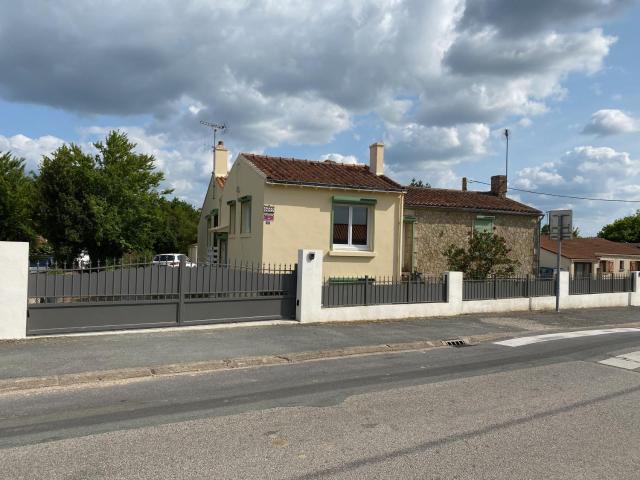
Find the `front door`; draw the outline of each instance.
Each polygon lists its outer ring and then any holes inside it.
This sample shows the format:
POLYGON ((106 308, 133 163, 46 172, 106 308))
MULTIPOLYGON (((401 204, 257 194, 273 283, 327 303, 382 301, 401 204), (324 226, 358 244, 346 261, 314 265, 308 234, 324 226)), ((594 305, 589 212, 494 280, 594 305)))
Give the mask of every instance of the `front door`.
POLYGON ((403 239, 404 243, 403 247, 402 268, 402 273, 412 273, 414 269, 413 268, 413 234, 414 224, 411 222, 403 222, 404 237, 403 239))

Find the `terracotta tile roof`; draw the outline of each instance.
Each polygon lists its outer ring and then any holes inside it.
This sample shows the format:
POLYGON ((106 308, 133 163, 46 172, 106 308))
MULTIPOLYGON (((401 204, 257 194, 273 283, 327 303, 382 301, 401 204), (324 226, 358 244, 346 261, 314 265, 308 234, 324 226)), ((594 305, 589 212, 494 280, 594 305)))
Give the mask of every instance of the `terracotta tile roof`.
MULTIPOLYGON (((576 238, 562 242, 562 256, 567 258, 574 259, 596 260, 599 257, 605 255, 611 255, 640 256, 640 249, 630 244, 621 243, 615 242, 601 238, 594 237, 592 238, 576 238)), ((551 239, 546 234, 541 237, 541 248, 553 253, 557 253, 557 242, 551 239)))
POLYGON ((267 176, 267 180, 274 183, 327 186, 346 188, 386 191, 405 191, 402 186, 384 175, 379 176, 372 173, 367 165, 350 165, 326 161, 315 161, 242 153, 241 155, 267 176))
POLYGON ((215 179, 217 184, 220 188, 224 188, 225 183, 226 183, 227 178, 226 176, 224 177, 216 177, 215 179))
POLYGON ((405 206, 409 208, 432 207, 459 209, 470 209, 495 212, 500 212, 531 215, 541 215, 541 212, 531 207, 506 197, 500 197, 489 192, 468 191, 417 187, 407 187, 407 192, 405 198, 405 206))

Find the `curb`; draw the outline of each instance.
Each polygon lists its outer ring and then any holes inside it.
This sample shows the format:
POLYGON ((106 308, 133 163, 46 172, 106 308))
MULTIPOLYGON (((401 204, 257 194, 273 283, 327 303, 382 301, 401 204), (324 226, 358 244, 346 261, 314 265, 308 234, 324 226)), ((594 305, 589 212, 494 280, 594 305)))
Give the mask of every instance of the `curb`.
MULTIPOLYGON (((126 380, 132 380, 192 373, 204 373, 225 370, 240 369, 276 365, 293 364, 305 362, 354 356, 426 350, 426 349, 448 347, 444 340, 425 340, 403 343, 347 347, 338 349, 300 352, 286 354, 249 357, 240 357, 228 359, 120 369, 91 372, 86 372, 37 377, 30 377, 0 380, 0 394, 26 391, 46 388, 107 383, 126 380)), ((490 341, 513 336, 513 332, 481 335, 473 337, 456 337, 456 340, 462 340, 468 345, 474 345, 486 341, 490 341)))

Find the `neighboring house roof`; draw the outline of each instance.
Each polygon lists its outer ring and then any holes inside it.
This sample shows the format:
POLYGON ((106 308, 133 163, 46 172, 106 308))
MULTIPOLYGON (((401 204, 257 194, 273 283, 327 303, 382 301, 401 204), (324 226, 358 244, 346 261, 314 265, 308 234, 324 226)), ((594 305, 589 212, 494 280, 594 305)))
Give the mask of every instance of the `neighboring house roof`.
MULTIPOLYGON (((628 244, 615 242, 601 238, 594 237, 592 238, 577 238, 562 241, 562 256, 571 259, 597 260, 599 257, 608 255, 625 256, 640 256, 640 252, 638 248, 628 244)), ((541 238, 541 248, 553 253, 557 253, 557 241, 550 239, 548 235, 543 235, 541 238)))
POLYGON ((268 182, 275 183, 314 186, 322 186, 381 191, 394 191, 401 192, 405 189, 399 184, 384 175, 375 175, 367 165, 359 165, 343 164, 330 161, 315 161, 242 153, 241 155, 250 162, 259 170, 265 174, 268 182))
POLYGON ((226 183, 227 178, 226 176, 224 177, 216 177, 215 179, 217 184, 220 188, 224 188, 225 183, 226 183))
POLYGON ((508 198, 499 196, 489 192, 467 191, 431 188, 417 187, 407 187, 407 192, 405 198, 405 207, 412 208, 428 207, 434 208, 469 209, 496 212, 500 212, 516 214, 537 215, 542 215, 540 211, 531 207, 508 198))

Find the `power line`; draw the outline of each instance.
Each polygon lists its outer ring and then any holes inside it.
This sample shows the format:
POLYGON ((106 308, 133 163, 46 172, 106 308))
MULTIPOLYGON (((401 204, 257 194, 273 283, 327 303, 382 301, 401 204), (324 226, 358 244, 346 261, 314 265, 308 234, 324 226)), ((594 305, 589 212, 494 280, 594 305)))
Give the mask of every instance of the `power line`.
MULTIPOLYGON (((602 198, 586 197, 571 195, 566 195, 535 191, 510 187, 507 188, 510 190, 527 193, 547 196, 565 198, 582 200, 595 201, 611 202, 630 203, 640 203, 640 200, 611 199, 602 198)), ((484 184, 485 185, 490 185, 490 183, 486 182, 469 179, 468 181, 472 183, 484 184)))

